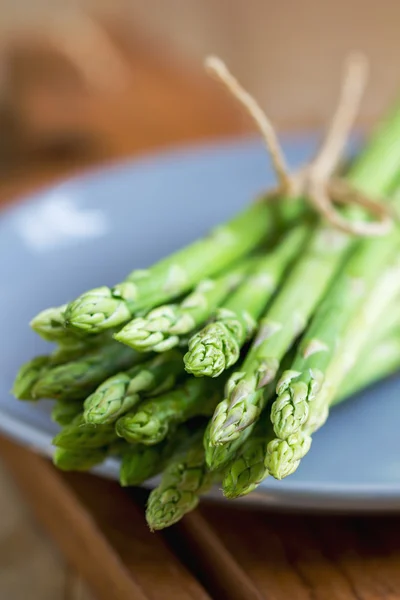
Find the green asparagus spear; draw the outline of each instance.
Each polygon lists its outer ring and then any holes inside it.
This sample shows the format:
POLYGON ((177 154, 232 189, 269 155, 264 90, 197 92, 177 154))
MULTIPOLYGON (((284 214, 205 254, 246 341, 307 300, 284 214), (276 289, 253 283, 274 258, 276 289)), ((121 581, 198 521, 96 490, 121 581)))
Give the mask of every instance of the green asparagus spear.
POLYGON ((107 456, 108 452, 107 448, 98 448, 89 450, 85 449, 76 449, 56 448, 53 457, 53 464, 59 469, 65 471, 87 471, 104 461, 107 456))
MULTIPOLYGON (((240 371, 232 375, 227 385, 227 397, 215 416, 210 434, 214 444, 230 441, 237 428, 246 427, 256 420, 261 410, 259 405, 262 400, 262 388, 274 379, 283 356, 303 330, 334 275, 351 247, 352 238, 347 234, 322 224, 317 228, 304 252, 290 273, 283 287, 261 320, 259 331, 240 371)), ((393 182, 400 162, 400 109, 384 125, 353 165, 347 179, 352 184, 361 190, 373 195, 385 193, 393 182)), ((347 212, 358 214, 358 209, 352 208, 347 212)))
POLYGON ((122 455, 120 471, 120 483, 122 487, 136 486, 153 477, 162 471, 166 463, 164 451, 168 446, 168 441, 164 440, 159 444, 152 446, 147 446, 140 444, 128 444, 129 447, 122 455))
MULTIPOLYGON (((369 333, 367 341, 362 351, 361 356, 368 360, 368 354, 375 351, 375 348, 382 343, 399 335, 400 331, 400 295, 393 298, 379 322, 379 327, 368 332, 369 333)), ((390 268, 389 264, 386 268, 390 268)), ((382 276, 385 271, 383 269, 382 276)), ((377 278, 378 283, 380 278, 377 278)), ((357 361, 362 359, 360 357, 357 361)))
POLYGON ((280 480, 295 472, 299 465, 302 458, 307 454, 311 447, 312 439, 305 431, 299 431, 294 434, 290 435, 287 439, 283 440, 275 438, 268 442, 267 453, 264 459, 264 464, 269 473, 275 478, 280 480))
POLYGON ((146 362, 135 366, 128 371, 117 374, 104 381, 84 402, 84 418, 87 423, 98 424, 108 424, 112 423, 139 403, 143 394, 150 395, 155 395, 163 393, 173 387, 182 371, 182 353, 173 350, 154 357, 146 362))
POLYGON ((384 321, 386 312, 391 308, 399 296, 400 290, 400 252, 398 252, 392 263, 387 266, 376 280, 374 287, 364 299, 362 304, 354 314, 347 324, 342 336, 338 341, 336 351, 328 365, 323 386, 318 396, 310 406, 308 417, 304 424, 305 430, 310 434, 322 426, 328 415, 329 407, 335 397, 339 396, 341 392, 341 385, 352 369, 368 343, 372 331, 379 332, 380 326, 384 321))
POLYGON ((174 347, 179 343, 180 337, 192 332, 195 328, 203 324, 214 312, 218 306, 243 280, 250 267, 252 260, 243 262, 236 268, 214 279, 207 279, 200 282, 192 293, 187 296, 180 304, 170 304, 157 307, 144 316, 133 319, 114 336, 116 340, 129 346, 138 351, 150 351, 163 352, 174 347))
POLYGON ((57 347, 51 355, 51 362, 55 364, 60 364, 83 354, 104 342, 105 338, 105 334, 99 335, 86 336, 83 332, 71 330, 65 327, 65 312, 67 304, 61 306, 47 309, 41 312, 31 321, 30 326, 40 337, 49 342, 57 342, 57 347))
MULTIPOLYGON (((358 311, 363 303, 366 295, 374 286, 381 270, 390 260, 398 244, 398 231, 383 239, 368 240, 359 245, 338 276, 320 305, 308 329, 299 344, 296 356, 290 370, 284 373, 277 387, 278 396, 272 407, 271 416, 276 436, 282 440, 299 430, 308 417, 310 404, 315 403, 323 381, 326 370, 334 356, 342 335, 352 315, 358 311)), ((398 203, 400 208, 400 195, 398 203)))
POLYGON ((82 413, 83 406, 81 401, 62 400, 58 400, 54 405, 51 412, 51 416, 52 420, 62 426, 69 425, 78 415, 82 413))
POLYGON ((221 384, 217 385, 209 380, 190 378, 181 386, 154 399, 149 399, 140 404, 133 412, 120 417, 116 423, 116 431, 119 436, 124 438, 131 443, 140 443, 151 445, 161 442, 173 428, 193 417, 202 415, 209 416, 212 412, 221 396, 221 384))
POLYGON ((205 376, 216 377, 238 361, 241 349, 246 341, 254 333, 258 318, 272 296, 276 291, 283 274, 304 243, 307 235, 311 230, 305 225, 299 225, 285 235, 276 248, 258 261, 250 275, 227 300, 224 305, 218 310, 214 320, 203 329, 192 337, 189 342, 189 350, 184 358, 185 369, 196 376, 205 376))
POLYGON ((35 398, 74 399, 83 399, 93 392, 102 381, 115 373, 141 362, 147 357, 143 353, 138 353, 115 342, 112 342, 84 355, 75 361, 50 368, 39 378, 32 390, 32 394, 35 398))
POLYGON ((79 339, 79 332, 76 333, 65 328, 65 312, 67 305, 58 306, 60 307, 49 308, 42 311, 35 317, 31 321, 30 325, 33 330, 45 340, 51 342, 69 341, 79 339))
MULTIPOLYGON (((206 429, 204 437, 204 445, 206 456, 206 461, 210 470, 219 470, 233 460, 241 447, 245 444, 248 438, 253 435, 253 430, 257 424, 256 420, 248 426, 242 429, 236 429, 230 441, 221 444, 215 445, 212 440, 210 435, 213 424, 213 420, 219 413, 220 407, 224 405, 222 401, 218 406, 214 413, 213 419, 209 423, 206 429)), ((276 380, 273 380, 263 391, 263 397, 259 404, 260 412, 268 402, 273 396, 275 388, 276 380)), ((292 353, 289 353, 285 358, 284 364, 286 364, 291 360, 292 353)))
POLYGON ((163 473, 160 485, 152 491, 149 497, 146 513, 146 519, 152 531, 162 529, 175 523, 197 506, 200 496, 211 488, 216 478, 215 474, 208 472, 206 464, 202 439, 202 433, 201 429, 194 437, 189 446, 173 457, 163 473))
POLYGON ((126 444, 126 449, 122 452, 122 456, 120 472, 120 482, 122 486, 136 486, 153 477, 162 471, 177 448, 188 442, 194 433, 184 424, 172 436, 153 446, 148 446, 141 444, 126 444))
POLYGON ((267 451, 267 445, 271 438, 272 430, 272 425, 269 420, 265 418, 261 418, 257 423, 252 434, 244 443, 238 451, 236 456, 229 465, 225 468, 222 484, 222 489, 225 497, 230 498, 235 498, 246 495, 255 489, 269 474, 264 462, 267 451))
POLYGON ((211 444, 210 436, 211 420, 205 430, 203 442, 205 453, 205 457, 207 465, 210 471, 216 471, 221 469, 227 465, 230 461, 234 459, 238 451, 252 432, 252 425, 243 431, 241 436, 231 442, 221 445, 216 446, 211 444))
POLYGON ((398 295, 400 288, 400 259, 398 255, 394 262, 387 267, 376 282, 374 289, 370 291, 359 310, 354 314, 347 324, 338 343, 335 353, 327 368, 323 384, 318 394, 310 404, 306 419, 301 428, 287 438, 290 450, 281 442, 285 441, 278 437, 268 445, 268 453, 265 463, 272 475, 277 478, 282 478, 293 472, 298 466, 302 457, 307 453, 310 447, 312 433, 322 426, 329 414, 329 407, 336 396, 340 395, 340 386, 354 365, 363 348, 367 343, 371 332, 378 328, 387 309, 398 295), (277 452, 277 448, 286 448, 287 454, 277 452), (288 458, 290 451, 295 458, 288 458))
POLYGON ((50 356, 52 366, 56 366, 80 359, 83 356, 88 353, 95 351, 96 349, 111 343, 110 337, 103 334, 85 338, 72 340, 68 341, 58 342, 56 347, 52 352, 50 356))
MULTIPOLYGON (((301 460, 308 452, 311 446, 312 440, 311 436, 301 430, 284 440, 270 436, 263 440, 265 476, 271 474, 274 478, 279 480, 284 478, 295 472, 299 465, 301 460)), ((247 465, 250 470, 250 457, 256 450, 250 447, 250 451, 247 455, 247 465)), ((261 469, 260 465, 255 465, 255 473, 261 474, 261 469)), ((249 480, 248 487, 249 491, 255 489, 256 485, 250 486, 251 482, 249 480)), ((248 451, 247 441, 242 447, 243 451, 248 451)), ((250 445, 252 437, 250 437, 248 441, 250 445)), ((253 455, 258 457, 258 453, 253 455)), ((243 495, 242 493, 237 495, 243 495)))
POLYGON ((343 383, 340 390, 339 396, 332 402, 331 406, 341 403, 348 398, 362 389, 394 373, 400 369, 400 336, 398 332, 396 336, 382 341, 359 359, 356 366, 346 378, 343 383))
POLYGON ((26 363, 20 368, 15 379, 12 390, 13 395, 18 399, 32 401, 37 399, 32 394, 32 390, 37 382, 46 371, 48 367, 50 359, 49 356, 37 356, 26 363))
POLYGON ((104 447, 114 442, 117 438, 114 427, 109 425, 98 425, 100 426, 89 425, 84 422, 83 415, 81 413, 68 425, 63 428, 53 439, 53 445, 70 450, 90 450, 104 447))
POLYGON ((287 202, 278 208, 272 203, 257 202, 252 204, 239 214, 225 224, 216 228, 206 237, 197 241, 165 258, 146 270, 135 270, 121 283, 112 288, 100 287, 85 293, 68 305, 66 313, 66 323, 68 327, 91 333, 99 332, 122 324, 130 320, 139 310, 152 308, 179 296, 191 289, 201 280, 220 272, 258 246, 262 240, 269 237, 275 229, 276 216, 282 209, 286 216, 285 220, 290 221, 296 218, 303 210, 301 203, 287 202))

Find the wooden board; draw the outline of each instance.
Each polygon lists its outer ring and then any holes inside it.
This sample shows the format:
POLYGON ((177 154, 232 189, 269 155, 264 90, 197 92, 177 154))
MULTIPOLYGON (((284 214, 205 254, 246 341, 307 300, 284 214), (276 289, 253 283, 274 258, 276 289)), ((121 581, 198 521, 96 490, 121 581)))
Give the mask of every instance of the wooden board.
POLYGON ((162 600, 166 599, 193 600, 227 599, 232 600, 359 600, 400 599, 400 517, 384 517, 300 516, 276 513, 265 510, 246 510, 238 507, 203 503, 202 507, 166 532, 153 534, 148 530, 144 520, 145 490, 124 491, 116 483, 88 475, 59 473, 47 461, 0 437, 0 453, 26 500, 68 561, 90 585, 99 600, 162 600))

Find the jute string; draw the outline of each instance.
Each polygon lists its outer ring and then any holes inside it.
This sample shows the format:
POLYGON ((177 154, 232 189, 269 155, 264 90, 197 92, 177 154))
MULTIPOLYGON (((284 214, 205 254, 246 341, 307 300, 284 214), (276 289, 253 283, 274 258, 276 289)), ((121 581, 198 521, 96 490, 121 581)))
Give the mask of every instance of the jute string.
POLYGON ((278 187, 270 193, 268 197, 304 198, 333 226, 347 233, 360 236, 381 236, 387 234, 392 227, 393 223, 390 207, 369 197, 361 191, 356 189, 345 180, 334 175, 336 169, 345 149, 352 127, 357 116, 368 78, 368 62, 362 54, 352 54, 346 62, 338 104, 325 137, 314 159, 295 173, 290 173, 286 160, 274 127, 263 110, 252 96, 242 86, 230 72, 222 60, 213 56, 208 57, 205 62, 206 70, 223 83, 229 92, 239 101, 256 124, 267 147, 278 181, 278 187), (337 203, 361 206, 374 217, 374 221, 359 221, 346 219, 335 207, 337 203))

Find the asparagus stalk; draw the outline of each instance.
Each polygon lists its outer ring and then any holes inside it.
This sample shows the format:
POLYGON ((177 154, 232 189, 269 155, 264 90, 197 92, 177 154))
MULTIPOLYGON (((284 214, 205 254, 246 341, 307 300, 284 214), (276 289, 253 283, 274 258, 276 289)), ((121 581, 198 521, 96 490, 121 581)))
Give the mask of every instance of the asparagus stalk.
MULTIPOLYGON (((219 470, 234 459, 239 449, 245 444, 247 439, 252 435, 257 422, 256 420, 248 426, 244 428, 235 430, 235 433, 230 441, 220 444, 214 444, 211 438, 211 432, 213 425, 213 419, 218 417, 220 407, 223 406, 223 402, 217 406, 213 418, 209 423, 206 429, 204 437, 204 445, 207 465, 210 470, 219 470)), ((275 379, 263 390, 263 398, 259 405, 261 411, 272 397, 275 389, 275 379)), ((285 359, 285 363, 287 363, 291 355, 289 354, 285 359)))
POLYGON ((374 288, 364 300, 363 304, 348 322, 331 361, 326 371, 323 385, 317 396, 310 405, 306 420, 301 428, 286 439, 295 458, 290 458, 289 449, 285 455, 277 453, 277 448, 281 447, 284 440, 277 438, 270 442, 268 446, 268 453, 265 460, 271 474, 279 479, 296 470, 302 457, 307 453, 311 444, 311 436, 327 419, 330 405, 336 396, 340 395, 340 386, 353 367, 363 349, 367 344, 371 331, 379 327, 385 313, 399 293, 400 287, 400 258, 398 255, 395 261, 383 271, 374 288))
POLYGON ((341 387, 339 394, 332 403, 331 406, 335 405, 340 403, 364 388, 396 372, 400 367, 400 336, 397 332, 397 335, 382 341, 374 348, 370 349, 368 353, 363 353, 356 366, 345 379, 341 387))
POLYGON ((56 366, 80 359, 84 355, 110 343, 110 338, 103 335, 90 336, 92 337, 59 342, 58 342, 56 347, 50 355, 52 366, 56 366))
POLYGON ((249 276, 228 299, 224 305, 217 311, 214 321, 192 337, 189 342, 189 350, 184 358, 185 369, 197 377, 202 376, 218 377, 222 372, 237 362, 240 356, 240 352, 246 340, 250 338, 254 332, 261 313, 277 289, 281 279, 289 264, 298 253, 310 231, 306 225, 299 225, 287 234, 283 238, 276 248, 259 260, 249 276))
POLYGON ((53 445, 72 451, 79 450, 85 451, 104 447, 117 440, 117 436, 114 427, 107 425, 93 426, 85 423, 81 413, 68 425, 63 428, 53 439, 53 445))
POLYGON ((67 471, 88 471, 98 464, 102 463, 108 456, 122 456, 130 447, 127 443, 119 439, 106 446, 97 448, 66 448, 56 447, 53 457, 53 463, 62 470, 67 471))
POLYGON ((47 369, 33 387, 32 394, 34 398, 75 399, 83 399, 93 392, 102 381, 112 375, 143 361, 146 357, 143 353, 138 353, 115 342, 111 342, 88 353, 77 360, 47 369))
POLYGON ((122 453, 122 457, 120 471, 120 482, 122 486, 136 486, 153 477, 162 471, 166 466, 168 461, 179 446, 189 441, 192 435, 191 431, 186 425, 182 425, 172 437, 164 440, 158 444, 152 446, 148 446, 141 444, 127 444, 125 449, 122 453))
POLYGON ((290 475, 296 470, 302 457, 309 451, 312 441, 310 436, 302 432, 298 432, 285 440, 273 439, 272 426, 268 422, 264 431, 262 427, 263 423, 259 422, 254 436, 250 436, 248 440, 244 443, 235 459, 227 468, 224 474, 223 485, 223 494, 229 498, 234 498, 248 494, 255 489, 270 473, 277 479, 281 479, 290 475))
POLYGON ((298 432, 285 440, 275 439, 272 424, 269 419, 260 419, 255 426, 253 434, 248 437, 238 450, 235 456, 225 469, 222 484, 223 493, 228 498, 235 498, 243 496, 255 490, 262 481, 271 474, 277 479, 281 479, 293 473, 297 468, 302 457, 309 451, 312 441, 310 436, 302 432, 298 432))
MULTIPOLYGON (((368 357, 370 353, 375 351, 376 347, 382 343, 399 335, 400 331, 400 296, 397 296, 392 300, 390 305, 382 316, 379 322, 379 327, 370 331, 369 330, 368 340, 364 348, 363 348, 361 356, 368 360, 368 357)), ((386 268, 390 268, 389 264, 386 268)), ((362 360, 360 358, 356 360, 362 360)), ((384 271, 382 273, 383 276, 384 271)))
POLYGON ((85 340, 78 340, 70 345, 59 344, 57 348, 50 354, 37 356, 32 359, 21 366, 16 376, 13 385, 12 392, 16 399, 34 401, 39 399, 34 390, 35 386, 48 372, 56 367, 81 357, 81 356, 90 351, 94 346, 89 347, 85 340))
POLYGON ((51 412, 51 416, 52 420, 62 426, 69 425, 78 415, 82 413, 82 401, 58 400, 54 405, 51 412))
POLYGON ((386 313, 398 299, 400 291, 400 252, 398 251, 394 261, 384 270, 376 281, 374 287, 363 301, 362 305, 349 321, 338 344, 337 349, 327 368, 324 383, 319 396, 313 403, 304 427, 309 433, 316 431, 325 421, 328 415, 329 407, 335 397, 341 394, 341 385, 354 366, 369 341, 371 331, 379 331, 381 325, 384 321, 386 313))
POLYGON ((171 456, 166 450, 169 448, 168 441, 164 441, 153 446, 147 446, 140 444, 128 444, 129 447, 122 455, 120 471, 120 483, 122 487, 137 486, 161 472, 165 468, 166 460, 171 456))
POLYGON ((119 373, 104 381, 84 402, 84 418, 87 423, 98 424, 108 424, 112 423, 139 403, 143 395, 158 395, 172 388, 182 371, 182 353, 173 350, 162 354, 134 367, 128 371, 119 373))
POLYGON ((267 449, 267 454, 265 457, 265 465, 271 475, 275 478, 280 480, 290 475, 296 471, 302 458, 309 452, 312 442, 311 436, 305 431, 300 430, 284 440, 277 438, 272 439, 268 444, 267 449))
POLYGON ((108 448, 98 448, 89 450, 85 449, 76 449, 56 448, 53 457, 53 464, 59 469, 65 471, 87 471, 104 461, 108 453, 108 448))
POLYGON ((224 467, 231 461, 234 459, 238 451, 252 433, 253 425, 244 430, 238 438, 226 444, 216 446, 211 443, 210 436, 211 420, 205 430, 203 442, 205 453, 205 457, 206 463, 210 471, 215 471, 220 470, 224 467))
POLYGON ((31 328, 46 341, 55 342, 75 341, 79 339, 79 332, 70 331, 65 328, 65 311, 67 306, 66 304, 61 306, 45 309, 35 316, 30 323, 31 328))
POLYGON ((373 327, 364 346, 356 360, 355 366, 351 370, 345 377, 341 385, 337 395, 330 405, 333 406, 343 401, 371 384, 392 374, 397 370, 400 359, 400 324, 399 297, 395 296, 390 305, 379 321, 380 325, 378 332, 373 327))
POLYGON ((180 337, 192 332, 195 328, 201 325, 210 317, 221 302, 241 283, 249 269, 252 261, 244 261, 240 266, 214 279, 206 279, 201 281, 192 293, 187 296, 181 303, 164 305, 157 307, 144 316, 133 319, 114 336, 116 340, 129 346, 138 351, 148 351, 163 352, 172 348, 179 344, 180 337))
POLYGON ((352 315, 358 311, 363 303, 365 296, 374 286, 381 270, 388 262, 398 246, 398 231, 388 237, 363 242, 347 262, 318 308, 312 322, 300 343, 293 363, 289 371, 285 372, 277 386, 278 397, 272 406, 271 417, 277 438, 284 439, 299 430, 307 420, 311 404, 315 402, 323 382, 326 370, 333 359, 339 342, 352 315))
MULTIPOLYGON (((299 260, 289 274, 283 287, 261 320, 259 331, 243 364, 241 371, 233 374, 228 382, 224 404, 218 407, 218 415, 215 416, 210 434, 214 444, 230 441, 236 430, 248 426, 257 419, 261 410, 262 396, 262 388, 274 379, 283 356, 306 326, 318 303, 327 289, 332 278, 351 247, 352 239, 349 235, 322 224, 316 230, 299 260)), ((373 195, 385 193, 393 182, 400 162, 400 111, 397 111, 384 125, 353 165, 347 178, 349 182, 361 190, 373 195)), ((354 208, 348 211, 352 214, 358 211, 354 208)))
POLYGON ((221 385, 217 385, 209 380, 203 379, 188 379, 183 385, 154 399, 149 399, 140 404, 136 410, 119 418, 116 423, 116 431, 119 436, 124 438, 131 443, 140 443, 148 445, 154 445, 165 439, 171 430, 178 425, 196 416, 209 416, 212 412, 221 395, 221 385))
POLYGON ((255 489, 268 476, 269 472, 264 463, 267 450, 267 445, 270 440, 272 431, 272 425, 269 420, 262 418, 257 423, 251 436, 243 444, 234 459, 227 467, 224 472, 222 483, 222 488, 224 496, 228 498, 235 498, 246 495, 255 489))
POLYGON ((66 312, 66 325, 70 328, 76 329, 89 333, 96 333, 122 324, 130 320, 139 310, 148 309, 176 298, 194 287, 198 282, 223 270, 258 246, 262 240, 269 237, 274 231, 276 223, 276 216, 284 210, 286 222, 295 219, 303 210, 301 203, 285 202, 278 208, 272 203, 257 202, 252 204, 239 214, 225 224, 216 228, 206 237, 197 241, 165 258, 146 270, 135 270, 121 283, 112 288, 104 286, 87 292, 68 305, 66 312))
POLYGON ((152 491, 149 497, 146 513, 146 518, 151 530, 158 530, 169 526, 180 520, 184 515, 192 510, 197 506, 200 496, 211 488, 216 478, 215 473, 210 473, 207 469, 202 441, 203 430, 200 430, 193 438, 188 448, 184 449, 171 459, 170 463, 164 471, 160 485, 152 491))
POLYGON ((32 393, 33 390, 37 382, 44 374, 48 368, 50 360, 50 356, 37 356, 20 367, 13 384, 12 392, 15 397, 20 400, 25 400, 32 401, 37 399, 32 393))
POLYGON ((68 304, 65 304, 60 306, 46 309, 42 311, 30 321, 30 327, 43 339, 49 342, 57 342, 57 347, 51 356, 52 363, 62 363, 81 355, 104 342, 105 338, 104 334, 88 336, 81 332, 68 329, 65 326, 65 312, 68 304))

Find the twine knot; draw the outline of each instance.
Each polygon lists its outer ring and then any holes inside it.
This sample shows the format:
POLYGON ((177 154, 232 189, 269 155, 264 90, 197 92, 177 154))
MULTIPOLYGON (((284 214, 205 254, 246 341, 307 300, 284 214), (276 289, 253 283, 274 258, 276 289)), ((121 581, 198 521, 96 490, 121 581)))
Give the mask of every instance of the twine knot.
POLYGON ((221 81, 232 95, 239 101, 255 122, 263 138, 270 156, 278 181, 278 186, 270 193, 269 197, 282 196, 288 198, 305 198, 331 225, 344 232, 360 236, 383 236, 391 230, 393 223, 393 217, 388 206, 368 196, 345 180, 334 175, 335 171, 342 156, 352 127, 357 115, 368 77, 368 62, 362 54, 353 54, 347 60, 338 104, 325 137, 314 159, 296 172, 290 173, 285 157, 273 125, 257 102, 242 86, 230 72, 222 60, 213 56, 208 57, 204 63, 207 71, 221 81), (336 209, 335 204, 357 205, 362 207, 376 220, 368 221, 347 219, 336 209))

